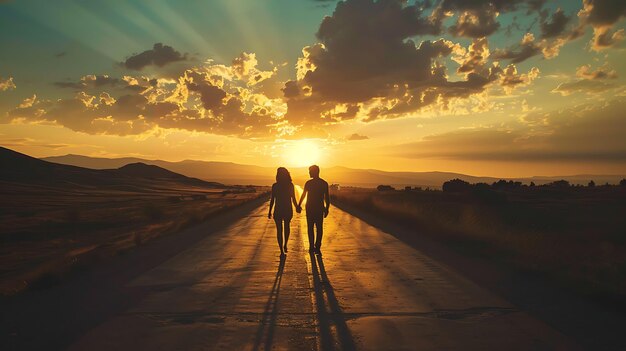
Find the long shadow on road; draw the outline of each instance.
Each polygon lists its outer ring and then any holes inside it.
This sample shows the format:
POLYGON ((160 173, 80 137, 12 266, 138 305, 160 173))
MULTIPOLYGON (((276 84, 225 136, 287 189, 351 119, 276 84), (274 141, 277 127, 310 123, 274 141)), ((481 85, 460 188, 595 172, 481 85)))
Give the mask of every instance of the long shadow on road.
POLYGON ((343 350, 357 350, 351 333, 345 321, 345 316, 340 306, 336 297, 331 283, 326 273, 322 256, 311 254, 310 257, 315 303, 320 339, 320 350, 332 350, 336 349, 343 350))
POLYGON ((255 351, 259 350, 262 340, 265 335, 264 350, 270 350, 272 345, 277 316, 278 316, 278 300, 282 278, 285 262, 285 258, 281 258, 272 288, 262 316, 262 320, 258 328, 253 349, 255 351))

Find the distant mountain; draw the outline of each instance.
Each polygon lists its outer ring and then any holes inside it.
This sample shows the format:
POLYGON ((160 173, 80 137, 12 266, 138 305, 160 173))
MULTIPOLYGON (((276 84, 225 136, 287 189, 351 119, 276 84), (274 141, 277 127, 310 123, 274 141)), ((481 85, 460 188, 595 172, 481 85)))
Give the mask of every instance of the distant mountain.
MULTIPOLYGON (((136 158, 95 158, 77 155, 62 156, 43 158, 47 161, 97 169, 118 168, 128 164, 139 163, 158 166, 187 176, 214 181, 226 184, 244 184, 269 185, 274 182, 275 168, 238 164, 227 162, 201 161, 188 160, 177 162, 170 162, 158 160, 148 160, 136 158)), ((391 172, 372 169, 354 169, 343 167, 322 168, 322 177, 331 183, 336 183, 346 186, 374 187, 381 184, 391 185, 396 187, 415 186, 438 188, 446 181, 457 178, 473 183, 483 182, 491 183, 503 178, 491 177, 483 177, 447 172, 391 172)), ((574 175, 572 176, 541 176, 522 178, 504 178, 527 183, 534 182, 538 185, 562 179, 567 180, 574 184, 586 184, 593 179, 597 184, 610 183, 617 183, 624 177, 617 175, 574 175)), ((296 183, 302 184, 309 178, 307 168, 289 168, 296 183)))
POLYGON ((126 186, 130 185, 138 187, 145 186, 152 186, 167 183, 205 187, 224 187, 219 183, 206 181, 182 175, 154 165, 149 165, 142 163, 131 163, 115 169, 93 169, 76 166, 50 162, 28 156, 6 148, 0 147, 0 181, 34 184, 53 185, 64 185, 71 184, 79 186, 97 186, 101 187, 112 186, 126 186))
POLYGON ((272 168, 237 164, 228 162, 217 162, 186 160, 178 162, 171 162, 159 160, 151 160, 136 158, 100 158, 77 155, 69 155, 43 158, 46 161, 95 169, 106 169, 117 168, 134 163, 141 163, 158 166, 174 172, 205 180, 214 181, 226 184, 248 184, 267 185, 273 183, 275 169, 272 168))
POLYGON ((188 184, 195 184, 201 186, 207 186, 222 187, 223 184, 215 182, 210 182, 185 176, 155 165, 150 165, 140 162, 127 164, 111 171, 115 172, 115 173, 138 178, 157 179, 168 179, 177 181, 188 184))

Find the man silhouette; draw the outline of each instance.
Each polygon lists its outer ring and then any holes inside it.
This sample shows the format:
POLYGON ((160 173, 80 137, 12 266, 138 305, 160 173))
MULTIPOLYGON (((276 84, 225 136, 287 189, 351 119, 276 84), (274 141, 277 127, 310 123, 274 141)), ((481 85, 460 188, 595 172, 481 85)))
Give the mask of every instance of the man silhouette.
POLYGON ((308 180, 305 184, 298 206, 300 207, 305 197, 308 195, 306 206, 306 212, 309 243, 309 252, 321 255, 321 245, 323 233, 323 219, 328 215, 330 203, 329 192, 329 187, 327 182, 319 177, 320 169, 316 164, 309 167, 309 174, 312 179, 308 180), (317 236, 314 232, 315 227, 317 230, 317 236))

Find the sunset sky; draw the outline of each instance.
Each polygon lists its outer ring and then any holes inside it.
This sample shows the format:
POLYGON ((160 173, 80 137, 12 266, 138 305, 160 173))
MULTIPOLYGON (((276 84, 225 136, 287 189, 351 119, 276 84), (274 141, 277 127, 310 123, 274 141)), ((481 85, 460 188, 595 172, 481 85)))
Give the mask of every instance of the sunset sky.
POLYGON ((69 154, 109 157, 132 156, 173 161, 188 159, 225 161, 266 166, 303 166, 313 162, 325 166, 420 171, 451 171, 477 175, 506 176, 593 174, 626 174, 626 0, 434 0, 430 1, 368 0, 288 0, 98 1, 0 0, 0 145, 38 157, 69 154))

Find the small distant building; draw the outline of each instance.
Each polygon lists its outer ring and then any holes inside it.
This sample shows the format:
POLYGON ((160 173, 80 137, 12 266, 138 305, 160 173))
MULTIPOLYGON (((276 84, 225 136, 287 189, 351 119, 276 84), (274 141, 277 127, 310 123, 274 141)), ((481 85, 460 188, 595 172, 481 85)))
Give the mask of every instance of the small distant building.
POLYGON ((396 189, 389 185, 379 185, 377 188, 377 190, 381 192, 386 191, 393 191, 396 189))
POLYGON ((338 184, 331 184, 329 187, 330 190, 335 191, 339 191, 340 189, 340 185, 338 184))

